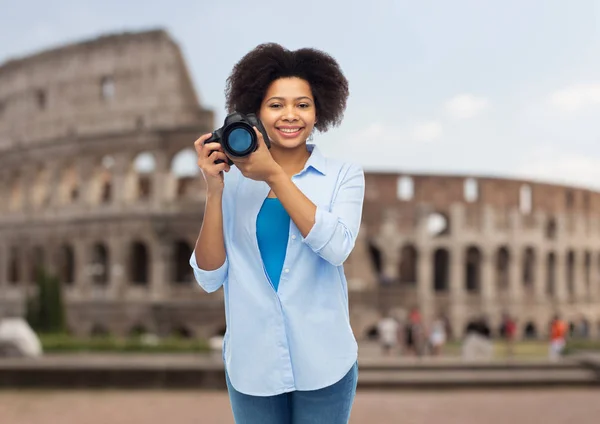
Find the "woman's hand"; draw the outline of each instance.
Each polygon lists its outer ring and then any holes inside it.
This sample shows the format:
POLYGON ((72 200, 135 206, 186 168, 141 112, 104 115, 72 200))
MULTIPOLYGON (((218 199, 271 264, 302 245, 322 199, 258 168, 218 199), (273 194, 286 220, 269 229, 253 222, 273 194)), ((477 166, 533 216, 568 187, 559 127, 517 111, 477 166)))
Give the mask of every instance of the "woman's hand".
POLYGON ((258 139, 258 149, 247 156, 242 158, 231 158, 231 159, 245 177, 255 180, 268 182, 283 171, 279 164, 274 160, 265 142, 261 133, 254 127, 255 133, 258 139))
POLYGON ((208 194, 222 193, 224 186, 224 181, 223 172, 228 172, 230 168, 227 157, 223 151, 220 143, 212 142, 204 145, 204 142, 210 138, 211 133, 203 135, 194 142, 194 146, 198 156, 197 163, 201 170, 206 182, 208 194), (222 163, 214 164, 219 159, 223 161, 222 163))

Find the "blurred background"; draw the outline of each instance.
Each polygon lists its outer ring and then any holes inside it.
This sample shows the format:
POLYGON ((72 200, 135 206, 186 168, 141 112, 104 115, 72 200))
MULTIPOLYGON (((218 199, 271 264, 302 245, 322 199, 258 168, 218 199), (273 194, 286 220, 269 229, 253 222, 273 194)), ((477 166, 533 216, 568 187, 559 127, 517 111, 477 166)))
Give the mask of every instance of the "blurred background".
POLYGON ((361 164, 366 172, 366 194, 362 227, 356 247, 346 263, 352 328, 359 342, 361 372, 352 423, 525 422, 537 417, 549 423, 591 422, 600 411, 600 161, 600 4, 599 0, 506 2, 440 1, 319 2, 311 0, 287 4, 266 1, 54 2, 0 0, 0 423, 116 423, 127 422, 232 423, 219 352, 225 328, 222 290, 206 295, 195 282, 188 262, 201 225, 205 192, 192 143, 200 136, 223 125, 225 80, 238 59, 261 42, 277 42, 290 49, 314 46, 336 57, 350 83, 350 96, 343 125, 313 139, 325 154, 361 164))

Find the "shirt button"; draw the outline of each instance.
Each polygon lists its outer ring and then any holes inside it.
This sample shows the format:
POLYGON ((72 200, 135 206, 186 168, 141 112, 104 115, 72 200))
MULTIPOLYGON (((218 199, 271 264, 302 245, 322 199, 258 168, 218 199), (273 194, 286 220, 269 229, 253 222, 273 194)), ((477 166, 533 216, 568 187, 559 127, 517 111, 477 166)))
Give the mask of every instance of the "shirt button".
POLYGON ((290 272, 289 268, 287 268, 283 271, 286 273, 289 273, 290 272))
POLYGON ((293 241, 294 240, 296 239, 296 235, 292 235, 291 237, 293 241))

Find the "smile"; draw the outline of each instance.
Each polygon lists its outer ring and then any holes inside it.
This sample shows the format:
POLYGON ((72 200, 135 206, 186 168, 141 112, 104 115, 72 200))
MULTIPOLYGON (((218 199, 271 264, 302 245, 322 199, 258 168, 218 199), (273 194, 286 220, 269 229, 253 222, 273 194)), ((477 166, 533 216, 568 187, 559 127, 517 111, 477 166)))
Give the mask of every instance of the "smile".
POLYGON ((278 133, 280 138, 286 139, 293 139, 297 137, 297 136, 301 134, 304 127, 293 127, 289 126, 287 127, 276 127, 278 133))
POLYGON ((300 127, 288 128, 278 127, 277 129, 282 132, 286 133, 291 134, 299 132, 299 131, 303 129, 300 127))

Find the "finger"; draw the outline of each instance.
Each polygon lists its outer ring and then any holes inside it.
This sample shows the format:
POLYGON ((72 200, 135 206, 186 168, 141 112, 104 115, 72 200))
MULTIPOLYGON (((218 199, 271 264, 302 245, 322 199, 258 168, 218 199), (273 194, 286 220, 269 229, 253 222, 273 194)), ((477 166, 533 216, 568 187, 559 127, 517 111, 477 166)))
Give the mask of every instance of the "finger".
POLYGON ((261 132, 254 126, 253 128, 257 136, 258 142, 258 147, 261 148, 265 145, 264 138, 261 132))
POLYGON ((217 163, 218 158, 215 158, 213 161, 211 157, 210 159, 206 160, 200 159, 198 161, 198 165, 200 169, 207 172, 212 173, 215 166, 219 165, 225 161, 227 160, 225 159, 221 159, 221 162, 217 163))
POLYGON ((221 161, 227 162, 228 159, 224 152, 218 151, 213 151, 211 155, 207 158, 210 162, 214 163, 215 162, 218 160, 223 160, 221 161))
MULTIPOLYGON (((212 135, 212 133, 208 133, 199 137, 194 143, 195 149, 199 152, 202 147, 203 146, 205 141, 209 139, 212 135)), ((213 143, 208 143, 211 144, 213 143)))
POLYGON ((208 176, 213 178, 218 177, 221 172, 228 166, 226 163, 221 163, 217 164, 214 164, 209 167, 205 169, 203 169, 203 173, 208 176))
POLYGON ((219 152, 223 153, 222 147, 220 143, 213 142, 215 143, 210 143, 204 144, 199 153, 200 156, 206 158, 213 155, 217 152, 219 152))
POLYGON ((225 161, 224 163, 220 163, 215 165, 214 167, 214 171, 216 172, 215 176, 217 176, 228 167, 228 165, 225 161))

